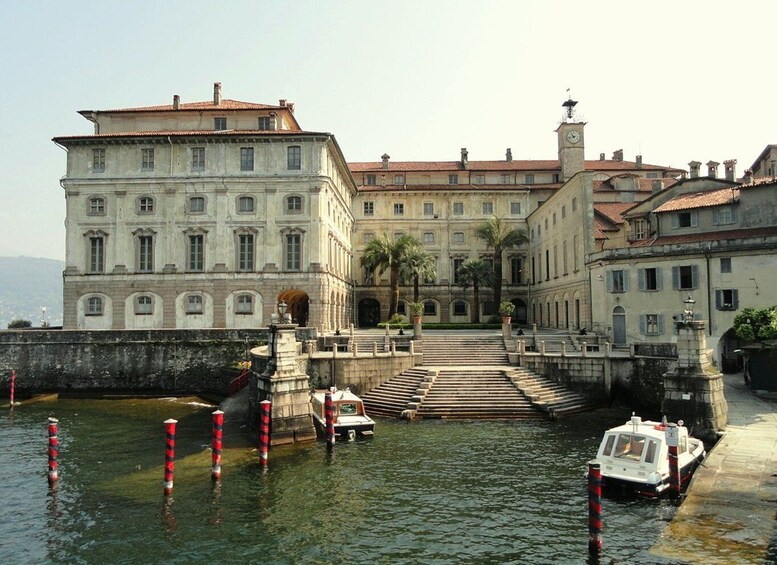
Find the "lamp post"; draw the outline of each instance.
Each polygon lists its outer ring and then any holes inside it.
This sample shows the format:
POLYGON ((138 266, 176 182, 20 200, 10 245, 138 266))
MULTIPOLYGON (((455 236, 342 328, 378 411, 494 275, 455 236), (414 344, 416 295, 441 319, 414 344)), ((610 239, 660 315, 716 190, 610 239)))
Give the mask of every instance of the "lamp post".
POLYGON ((694 314, 693 310, 696 301, 689 295, 684 301, 685 306, 684 317, 684 321, 687 323, 692 322, 694 318, 694 314))

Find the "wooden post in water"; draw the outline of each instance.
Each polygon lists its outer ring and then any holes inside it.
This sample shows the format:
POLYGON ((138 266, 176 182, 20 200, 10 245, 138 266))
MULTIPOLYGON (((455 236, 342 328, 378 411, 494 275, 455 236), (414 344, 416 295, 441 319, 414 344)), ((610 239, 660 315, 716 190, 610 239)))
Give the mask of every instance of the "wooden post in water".
POLYGON ((213 481, 218 481, 221 477, 221 464, 222 448, 223 432, 224 412, 220 410, 217 410, 212 413, 212 469, 211 476, 213 481))
POLYGON ((669 466, 670 476, 670 492, 672 496, 679 497, 681 489, 681 481, 678 457, 678 445, 679 441, 678 426, 676 423, 668 423, 666 429, 666 438, 668 449, 669 466))
POLYGON ((588 462, 588 523, 589 537, 588 544, 589 554, 597 556, 601 554, 603 544, 602 539, 602 521, 601 514, 602 510, 601 497, 601 466, 599 462, 594 460, 588 462))
POLYGON ((325 423, 327 447, 330 451, 334 446, 335 442, 334 419, 334 405, 331 391, 325 394, 325 423))
POLYGON ((10 378, 10 403, 9 405, 12 410, 14 406, 15 394, 15 382, 16 376, 15 371, 12 368, 10 378))
POLYGON ((51 486, 54 486, 58 480, 58 453, 59 449, 58 432, 58 419, 49 416, 48 421, 48 481, 51 486))
POLYGON ((164 496, 170 496, 173 491, 174 476, 175 456, 175 440, 177 419, 169 419, 164 422, 165 426, 165 458, 163 492, 164 496))
POLYGON ((263 467, 268 466, 268 456, 270 441, 270 424, 272 403, 268 400, 260 401, 260 422, 259 445, 259 452, 260 462, 263 467))

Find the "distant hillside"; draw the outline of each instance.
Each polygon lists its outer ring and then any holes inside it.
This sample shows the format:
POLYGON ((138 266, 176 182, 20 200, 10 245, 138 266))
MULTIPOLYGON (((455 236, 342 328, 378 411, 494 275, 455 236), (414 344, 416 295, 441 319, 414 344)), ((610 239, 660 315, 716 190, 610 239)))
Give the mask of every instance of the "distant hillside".
POLYGON ((35 328, 41 325, 42 307, 46 308, 45 320, 52 326, 58 326, 62 324, 63 311, 62 300, 62 274, 65 262, 48 259, 25 257, 0 257, 0 329, 6 329, 9 322, 15 319, 30 320, 35 328))

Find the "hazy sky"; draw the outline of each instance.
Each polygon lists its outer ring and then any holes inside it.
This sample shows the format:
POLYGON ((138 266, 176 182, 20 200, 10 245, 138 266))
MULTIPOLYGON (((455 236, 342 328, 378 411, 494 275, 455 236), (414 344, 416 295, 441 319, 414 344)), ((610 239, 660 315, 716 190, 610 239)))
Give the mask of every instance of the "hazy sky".
POLYGON ((516 158, 556 159, 556 128, 569 87, 586 126, 586 158, 623 148, 627 161, 642 153, 645 162, 687 168, 688 161, 737 159, 739 176, 769 143, 777 143, 773 30, 777 17, 777 2, 659 1, 648 2, 447 0, 369 1, 166 1, 99 2, 0 0, 2 146, 0 152, 0 255, 23 255, 64 259, 64 196, 58 181, 65 171, 66 153, 50 141, 53 136, 92 133, 92 126, 76 111, 171 103, 174 93, 184 102, 211 100, 213 82, 222 81, 224 98, 275 104, 281 97, 296 103, 296 117, 306 130, 333 132, 349 161, 378 160, 385 151, 395 160, 455 160, 466 146, 471 160, 502 159, 508 146, 516 158))

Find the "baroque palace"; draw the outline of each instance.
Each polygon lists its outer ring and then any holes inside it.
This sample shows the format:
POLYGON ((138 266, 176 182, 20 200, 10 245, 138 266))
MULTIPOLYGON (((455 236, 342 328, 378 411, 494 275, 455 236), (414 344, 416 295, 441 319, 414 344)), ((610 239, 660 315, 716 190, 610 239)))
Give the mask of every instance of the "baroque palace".
MULTIPOLYGON (((689 162, 690 171, 625 159, 621 150, 591 161, 585 158, 585 123, 576 119, 574 100, 563 102, 565 112, 556 129, 558 157, 546 160, 514 160, 510 148, 499 161, 470 161, 464 147, 455 161, 395 162, 386 153, 376 162, 348 163, 332 134, 303 130, 294 117, 294 105, 284 99, 271 106, 222 98, 220 82, 214 84, 212 101, 185 103, 175 96, 171 105, 79 112, 95 125, 93 134, 54 138, 67 152, 67 171, 61 182, 67 199, 64 327, 87 329, 225 328, 266 326, 280 301, 286 301, 295 322, 328 331, 349 325, 372 326, 387 316, 389 301, 388 273, 380 277, 359 267, 365 246, 373 237, 413 235, 436 260, 436 275, 420 282, 425 322, 468 322, 475 307, 486 318, 497 311, 489 289, 481 292, 481 304, 471 304, 471 293, 460 286, 458 270, 466 259, 489 258, 492 252, 474 235, 477 226, 493 216, 527 233, 528 244, 505 251, 501 297, 517 305, 513 321, 576 331, 583 328, 607 335, 616 345, 636 341, 668 341, 672 316, 683 310, 683 299, 693 294, 697 313, 710 321, 711 345, 726 355, 725 336, 739 307, 772 305, 776 300, 766 277, 776 267, 777 211, 774 174, 777 146, 768 146, 741 180, 736 178, 736 160, 724 161, 725 174, 718 179, 719 163, 709 161, 703 177, 700 162, 689 162)), ((405 313, 411 288, 404 286, 398 311, 405 313)))

